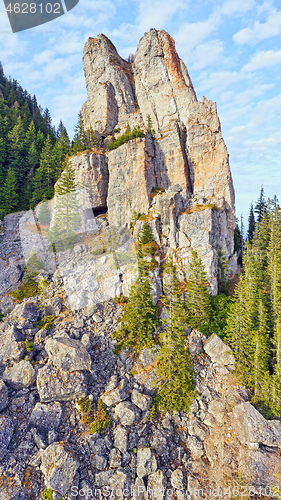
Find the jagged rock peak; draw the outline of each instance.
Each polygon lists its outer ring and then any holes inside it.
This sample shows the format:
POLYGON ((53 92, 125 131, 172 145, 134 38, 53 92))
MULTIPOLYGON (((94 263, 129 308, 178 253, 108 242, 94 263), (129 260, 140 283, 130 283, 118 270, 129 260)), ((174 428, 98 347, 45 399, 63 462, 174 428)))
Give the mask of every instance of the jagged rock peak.
POLYGON ((138 46, 134 63, 130 64, 120 57, 115 47, 103 33, 96 38, 89 38, 84 48, 84 67, 88 96, 87 102, 82 109, 86 125, 91 126, 103 136, 110 135, 115 127, 122 128, 129 122, 133 125, 146 123, 148 113, 151 116, 155 130, 160 133, 170 120, 174 119, 186 122, 188 115, 188 104, 197 100, 187 69, 177 53, 174 40, 166 31, 152 29, 141 38, 138 46))

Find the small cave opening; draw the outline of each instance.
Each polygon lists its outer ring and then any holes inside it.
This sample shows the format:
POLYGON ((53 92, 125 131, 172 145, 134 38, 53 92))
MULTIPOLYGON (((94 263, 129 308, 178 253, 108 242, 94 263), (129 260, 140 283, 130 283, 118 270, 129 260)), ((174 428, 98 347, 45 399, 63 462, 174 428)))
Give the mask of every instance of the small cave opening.
POLYGON ((100 215, 103 215, 107 213, 108 209, 107 205, 103 207, 93 208, 88 208, 83 211, 84 222, 86 223, 89 220, 91 220, 100 215))
POLYGON ((97 216, 106 214, 108 211, 108 207, 106 206, 102 207, 96 208, 91 209, 93 210, 94 217, 98 217, 97 216))

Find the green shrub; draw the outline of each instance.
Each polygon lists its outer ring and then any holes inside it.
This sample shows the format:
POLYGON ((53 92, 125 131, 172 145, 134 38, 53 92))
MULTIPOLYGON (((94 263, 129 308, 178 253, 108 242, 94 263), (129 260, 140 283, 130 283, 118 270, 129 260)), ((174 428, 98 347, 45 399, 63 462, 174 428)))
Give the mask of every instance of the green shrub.
POLYGON ((131 131, 130 125, 127 125, 127 127, 125 133, 123 134, 115 140, 107 143, 107 149, 112 150, 116 149, 123 144, 128 142, 129 141, 138 137, 145 138, 145 134, 143 130, 138 126, 136 127, 131 131))
POLYGON ((210 318, 203 329, 205 331, 201 332, 208 335, 215 333, 222 338, 226 335, 227 325, 226 319, 227 319, 233 300, 231 297, 222 293, 215 296, 210 296, 211 309, 210 314, 210 318))
POLYGON ((117 295, 114 299, 114 302, 117 304, 123 304, 121 305, 128 303, 129 298, 124 295, 122 293, 119 298, 118 296, 117 298, 117 295))
POLYGON ((43 495, 43 500, 52 500, 53 495, 53 491, 52 488, 48 488, 44 490, 43 495))
POLYGON ((91 423, 93 419, 93 413, 92 402, 86 397, 84 398, 83 398, 77 402, 80 409, 80 412, 83 414, 80 416, 81 422, 85 425, 91 423))
POLYGON ((107 414, 106 407, 102 400, 100 399, 99 398, 97 405, 97 410, 94 414, 93 416, 94 420, 93 421, 89 426, 89 430, 93 435, 96 431, 100 433, 111 425, 111 421, 108 415, 107 414))
POLYGON ((9 294, 14 297, 17 301, 21 302, 26 298, 34 297, 35 296, 39 293, 38 284, 35 282, 29 282, 27 283, 22 283, 19 288, 18 290, 9 292, 11 293, 9 294))
POLYGON ((26 340, 22 342, 22 345, 24 349, 28 352, 33 352, 34 350, 34 346, 33 342, 28 340, 27 338, 26 340))
POLYGON ((38 328, 45 328, 48 330, 51 328, 55 320, 56 316, 54 314, 52 315, 48 315, 43 318, 34 324, 35 327, 38 328))
POLYGON ((130 224, 130 228, 133 232, 136 223, 138 219, 139 220, 142 216, 143 214, 140 213, 136 211, 134 211, 133 214, 130 224))

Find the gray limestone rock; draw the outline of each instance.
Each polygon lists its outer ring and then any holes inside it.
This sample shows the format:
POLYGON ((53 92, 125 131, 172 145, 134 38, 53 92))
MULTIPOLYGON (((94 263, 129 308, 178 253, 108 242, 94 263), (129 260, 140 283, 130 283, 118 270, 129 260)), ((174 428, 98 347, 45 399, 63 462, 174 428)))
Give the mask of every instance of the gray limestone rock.
POLYGON ((127 449, 128 434, 126 429, 120 425, 116 427, 113 432, 114 436, 114 445, 121 453, 125 453, 127 449))
POLYGON ((33 367, 29 361, 23 360, 10 368, 6 368, 3 375, 3 380, 9 385, 15 388, 20 389, 25 387, 29 387, 33 385, 36 379, 36 373, 33 367))
POLYGON ((165 480, 163 472, 161 470, 157 470, 157 471, 153 473, 148 476, 148 484, 147 488, 148 492, 148 498, 152 500, 162 500, 166 497, 165 492, 165 480))
POLYGON ((201 458, 203 454, 204 454, 202 441, 196 436, 189 436, 186 442, 186 444, 190 451, 191 457, 196 460, 197 459, 201 458))
POLYGON ((37 379, 37 386, 41 402, 66 401, 83 398, 87 393, 86 381, 83 372, 79 371, 68 372, 66 371, 60 370, 49 364, 46 364, 43 368, 39 369, 37 379))
POLYGON ((118 471, 108 470, 95 474, 95 486, 99 487, 108 486, 110 489, 104 489, 105 496, 108 496, 108 492, 112 493, 112 498, 117 498, 121 500, 124 498, 130 498, 130 484, 129 477, 122 470, 118 471))
POLYGON ((150 448, 142 447, 144 448, 139 448, 137 452, 137 474, 139 478, 142 478, 146 476, 155 472, 156 472, 157 468, 157 463, 156 458, 154 452, 152 452, 150 448))
POLYGON ((229 347, 225 345, 221 339, 214 333, 204 344, 204 350, 210 357, 213 363, 219 365, 223 365, 234 364, 235 362, 233 355, 229 347))
POLYGON ((52 444, 49 441, 54 438, 54 442, 57 435, 49 433, 54 433, 59 427, 62 415, 62 408, 60 402, 53 402, 55 403, 48 404, 36 403, 31 414, 29 421, 28 430, 30 428, 36 443, 42 443, 44 444, 38 447, 45 448, 48 444, 52 444))
POLYGON ((176 468, 178 469, 173 470, 171 474, 171 483, 174 489, 182 490, 184 489, 184 485, 183 478, 184 480, 183 473, 183 472, 181 468, 176 468))
POLYGON ((0 460, 2 460, 4 456, 5 455, 10 442, 14 431, 14 424, 11 418, 7 416, 1 416, 0 419, 0 460))
POLYGON ((5 332, 0 335, 0 363, 5 365, 8 361, 17 362, 24 357, 24 349, 21 343, 22 340, 24 340, 15 325, 12 326, 5 330, 5 332))
POLYGON ((51 488, 61 495, 65 495, 71 487, 77 470, 79 465, 79 463, 74 457, 72 453, 65 444, 59 443, 53 443, 42 452, 42 459, 41 470, 45 477, 45 483, 48 488, 51 488))
POLYGON ((107 460, 104 456, 100 455, 92 455, 91 459, 91 463, 94 468, 101 470, 105 469, 107 464, 107 460))
POLYGON ((167 440, 162 431, 158 429, 156 429, 152 436, 151 445, 157 454, 158 455, 162 456, 163 455, 167 455, 169 452, 169 448, 167 444, 167 440))
POLYGON ((116 405, 114 412, 115 414, 115 418, 119 419, 121 425, 128 426, 133 425, 134 422, 136 418, 136 414, 137 412, 135 411, 133 406, 128 402, 120 402, 120 403, 116 405))
POLYGON ((0 378, 0 412, 4 410, 7 406, 9 402, 8 393, 8 389, 4 382, 0 378))
POLYGON ((47 340, 45 344, 45 348, 49 356, 50 361, 52 361, 55 367, 61 370, 67 371, 69 372, 83 370, 91 370, 91 358, 89 354, 81 342, 77 340, 64 338, 52 338, 47 340))
POLYGON ((121 454, 119 450, 115 448, 113 448, 110 453, 110 459, 109 464, 110 468, 119 468, 121 465, 121 454))
POLYGON ((134 404, 143 411, 146 411, 150 409, 152 403, 152 399, 151 397, 141 393, 135 389, 134 388, 131 394, 131 400, 133 404, 134 404))
POLYGON ((29 320, 32 322, 36 321, 38 319, 39 313, 38 309, 36 304, 31 302, 24 302, 26 303, 18 304, 13 310, 11 316, 15 319, 21 319, 21 318, 29 320))
POLYGON ((129 397, 128 385, 126 379, 122 379, 116 388, 108 392, 105 392, 101 397, 102 400, 106 405, 110 407, 125 400, 129 397))
POLYGON ((235 427, 237 436, 241 443, 260 443, 269 446, 276 447, 278 439, 274 432, 274 428, 248 401, 235 406, 232 413, 235 420, 235 427))
POLYGON ((137 477, 134 484, 133 489, 133 500, 148 500, 147 490, 145 486, 144 482, 142 478, 137 477))

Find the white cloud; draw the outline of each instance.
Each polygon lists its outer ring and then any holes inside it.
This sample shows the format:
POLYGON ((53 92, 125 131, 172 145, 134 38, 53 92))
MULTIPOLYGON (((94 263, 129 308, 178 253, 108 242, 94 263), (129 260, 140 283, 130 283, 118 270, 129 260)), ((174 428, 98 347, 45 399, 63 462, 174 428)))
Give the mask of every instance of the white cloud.
POLYGON ((175 40, 180 47, 182 52, 185 54, 189 54, 192 49, 201 43, 212 33, 216 30, 218 23, 218 16, 211 15, 206 21, 201 21, 194 23, 185 23, 181 25, 178 31, 175 36, 175 40))
POLYGON ((213 40, 203 44, 199 44, 194 50, 191 57, 192 57, 193 63, 191 63, 191 68, 194 70, 200 70, 208 66, 212 65, 221 59, 224 51, 223 44, 220 40, 213 40))
POLYGON ((241 74, 240 72, 234 71, 218 71, 209 73, 204 72, 200 74, 198 89, 203 91, 210 90, 216 90, 216 92, 220 92, 233 84, 238 82, 244 79, 245 75, 241 74))
POLYGON ((276 36, 281 33, 281 12, 274 9, 270 13, 266 22, 261 24, 260 21, 255 21, 252 28, 246 27, 248 28, 243 29, 235 34, 233 36, 234 41, 239 44, 254 44, 262 40, 276 36))
POLYGON ((139 0, 138 5, 139 15, 138 13, 137 23, 138 31, 142 33, 150 28, 163 29, 166 24, 171 18, 175 14, 181 10, 187 8, 188 4, 187 0, 153 0, 155 1, 147 0, 139 0))
POLYGON ((255 7, 255 1, 253 0, 234 0, 236 1, 230 0, 226 0, 223 4, 220 10, 223 14, 230 15, 237 13, 243 13, 247 12, 255 7))
POLYGON ((260 51, 255 54, 251 57, 250 62, 243 66, 242 71, 251 72, 249 71, 254 71, 258 70, 262 68, 267 68, 275 66, 281 64, 281 50, 277 51, 271 50, 267 51, 260 51))

